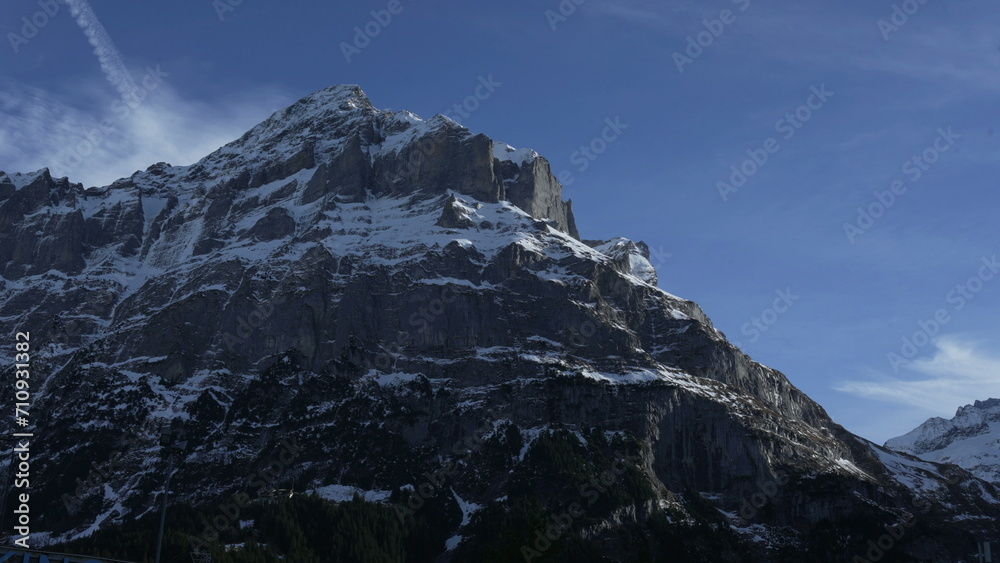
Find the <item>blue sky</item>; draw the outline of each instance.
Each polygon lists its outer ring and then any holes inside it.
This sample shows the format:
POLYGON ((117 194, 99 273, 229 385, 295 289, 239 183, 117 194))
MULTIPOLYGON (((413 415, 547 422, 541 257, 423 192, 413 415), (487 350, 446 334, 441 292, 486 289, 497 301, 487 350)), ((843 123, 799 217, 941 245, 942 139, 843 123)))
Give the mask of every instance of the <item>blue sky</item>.
POLYGON ((827 2, 577 0, 470 4, 449 0, 384 0, 341 2, 217 0, 122 2, 90 0, 96 20, 88 19, 83 0, 4 0, 0 10, 0 169, 12 171, 47 167, 78 182, 101 185, 158 161, 188 165, 288 103, 328 85, 357 82, 380 108, 407 109, 426 117, 451 110, 465 126, 515 146, 536 148, 562 173, 584 238, 624 236, 649 243, 664 289, 700 303, 719 328, 757 359, 782 371, 848 429, 878 442, 907 431, 930 416, 951 416, 959 405, 1000 395, 1000 273, 993 257, 1000 254, 998 177, 1000 173, 1000 34, 995 3, 988 0, 854 0, 827 2), (123 110, 118 92, 131 82, 148 92, 141 105, 123 110), (94 151, 77 159, 72 152, 90 134, 94 151), (600 138, 609 121, 620 123, 610 143, 600 138))

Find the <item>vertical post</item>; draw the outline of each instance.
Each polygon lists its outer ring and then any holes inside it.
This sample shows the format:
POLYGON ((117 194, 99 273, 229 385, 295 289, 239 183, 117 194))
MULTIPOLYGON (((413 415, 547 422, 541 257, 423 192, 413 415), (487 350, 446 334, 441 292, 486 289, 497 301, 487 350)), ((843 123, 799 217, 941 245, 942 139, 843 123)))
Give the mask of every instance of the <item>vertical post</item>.
POLYGON ((173 456, 168 454, 168 460, 166 480, 164 485, 163 498, 160 517, 159 531, 157 541, 155 557, 155 563, 160 563, 161 559, 161 551, 164 532, 166 511, 167 509, 169 486, 173 470, 173 456))
POLYGON ((991 553, 991 542, 987 541, 983 542, 984 562, 987 563, 992 563, 993 559, 991 553))

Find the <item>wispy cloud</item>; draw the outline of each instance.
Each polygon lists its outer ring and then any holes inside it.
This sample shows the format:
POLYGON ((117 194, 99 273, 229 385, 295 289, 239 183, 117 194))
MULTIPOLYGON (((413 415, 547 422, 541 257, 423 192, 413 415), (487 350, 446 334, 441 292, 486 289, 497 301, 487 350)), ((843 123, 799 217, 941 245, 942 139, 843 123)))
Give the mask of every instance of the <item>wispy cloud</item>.
POLYGON ((886 42, 878 26, 879 20, 891 18, 890 6, 881 9, 849 3, 824 5, 784 3, 780 5, 750 2, 745 12, 741 11, 742 1, 711 3, 683 0, 666 5, 645 0, 601 0, 590 7, 596 13, 637 26, 665 32, 669 44, 704 30, 702 19, 719 19, 720 10, 727 9, 737 13, 737 21, 724 29, 727 39, 741 44, 731 52, 755 63, 760 61, 783 62, 801 66, 809 72, 848 73, 867 72, 877 79, 896 77, 921 83, 928 88, 928 105, 947 103, 971 95, 994 94, 1000 90, 1000 79, 995 69, 1000 61, 996 33, 987 22, 994 5, 984 2, 970 2, 958 16, 926 7, 886 42))
POLYGON ((186 99, 169 85, 170 72, 157 66, 148 66, 139 86, 129 71, 120 52, 86 0, 66 0, 70 12, 93 48, 104 77, 118 92, 114 96, 96 79, 73 84, 72 92, 62 94, 4 79, 0 88, 0 120, 4 125, 0 138, 0 168, 9 172, 32 171, 45 167, 57 176, 68 176, 71 181, 92 185, 104 185, 158 162, 169 162, 176 165, 190 164, 235 138, 277 109, 288 104, 292 100, 278 91, 261 88, 212 104, 186 99))
POLYGON ((952 416, 957 407, 992 397, 1000 397, 1000 357, 984 352, 980 343, 951 336, 936 339, 934 343, 936 350, 932 357, 913 360, 907 368, 914 373, 915 378, 904 379, 873 372, 870 379, 847 381, 835 386, 836 390, 865 398, 911 406, 925 410, 927 415, 952 416))
POLYGON ((121 54, 86 0, 65 0, 71 13, 76 21, 87 37, 94 50, 95 54, 98 58, 103 72, 110 83, 116 88, 123 98, 133 95, 137 88, 123 61, 121 54))
POLYGON ((0 139, 0 169, 10 172, 36 170, 47 166, 55 176, 68 176, 71 181, 100 186, 162 161, 177 165, 190 164, 239 136, 274 111, 290 103, 292 98, 277 90, 260 88, 233 98, 209 103, 185 99, 167 84, 159 85, 142 103, 128 109, 100 83, 74 84, 74 92, 68 97, 6 79, 0 89, 0 122, 5 123, 0 139), (113 127, 110 131, 101 127, 102 122, 113 127))
POLYGON ((649 4, 644 2, 603 0, 592 4, 592 10, 599 15, 622 20, 630 24, 654 28, 666 31, 670 33, 679 33, 683 31, 686 21, 680 21, 677 16, 695 10, 697 6, 681 3, 669 5, 657 4, 649 4))

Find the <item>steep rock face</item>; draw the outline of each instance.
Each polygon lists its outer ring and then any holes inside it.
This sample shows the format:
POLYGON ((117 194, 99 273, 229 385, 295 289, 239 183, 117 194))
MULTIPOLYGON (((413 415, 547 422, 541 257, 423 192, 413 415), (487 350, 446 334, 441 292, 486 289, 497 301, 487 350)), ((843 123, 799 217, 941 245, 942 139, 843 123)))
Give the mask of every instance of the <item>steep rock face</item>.
POLYGON ((908 453, 929 461, 955 464, 996 485, 1000 485, 1000 399, 993 398, 960 407, 953 418, 949 420, 937 417, 928 420, 912 431, 902 436, 888 440, 885 444, 886 448, 908 453))
MULTIPOLYGON (((503 178, 507 184, 507 199, 534 217, 545 217, 551 219, 557 227, 579 238, 572 211, 571 201, 563 202, 561 196, 561 188, 551 171, 551 167, 545 159, 538 157, 528 161, 523 161, 516 174, 503 178)), ((510 154, 505 147, 496 153, 500 159, 510 154)))
MULTIPOLYGON (((77 193, 66 179, 54 180, 46 168, 34 174, 8 176, 0 172, 0 197, 4 197, 0 205, 0 229, 3 233, 0 246, 0 259, 3 263, 0 273, 9 279, 56 270, 69 274, 79 273, 84 266, 85 233, 96 233, 98 229, 88 228, 81 211, 67 212, 75 206, 77 193)), ((103 218, 94 218, 92 223, 98 222, 103 218)))
POLYGON ((628 449, 635 502, 601 514, 592 535, 680 508, 679 495, 692 491, 710 500, 728 524, 757 535, 771 529, 788 546, 826 522, 846 522, 864 512, 887 525, 922 502, 934 504, 933 522, 961 521, 964 530, 907 548, 925 559, 965 544, 966 533, 995 532, 996 490, 967 474, 884 450, 847 433, 780 373, 754 361, 727 342, 698 305, 660 290, 646 245, 625 239, 582 241, 548 163, 534 152, 495 143, 440 116, 424 121, 409 113, 378 112, 356 86, 319 91, 277 114, 190 168, 158 164, 107 187, 87 189, 47 174, 0 176, 0 235, 10 242, 39 231, 26 243, 6 244, 0 314, 33 334, 39 428, 46 428, 46 446, 33 467, 39 501, 69 508, 39 517, 50 532, 67 538, 97 523, 107 526, 148 512, 164 468, 154 430, 167 421, 184 423, 188 443, 174 483, 180 498, 205 502, 236 491, 265 494, 249 476, 269 466, 288 439, 303 447, 270 485, 314 490, 333 485, 398 494, 417 487, 435 464, 460 458, 454 447, 482 427, 484 444, 449 481, 449 503, 507 511, 514 495, 547 494, 559 484, 536 469, 554 435, 571 437, 560 447, 594 456, 588 464, 628 449), (780 479, 759 517, 741 509, 747 500, 780 479), (88 479, 88 465, 115 462, 98 480, 88 479))

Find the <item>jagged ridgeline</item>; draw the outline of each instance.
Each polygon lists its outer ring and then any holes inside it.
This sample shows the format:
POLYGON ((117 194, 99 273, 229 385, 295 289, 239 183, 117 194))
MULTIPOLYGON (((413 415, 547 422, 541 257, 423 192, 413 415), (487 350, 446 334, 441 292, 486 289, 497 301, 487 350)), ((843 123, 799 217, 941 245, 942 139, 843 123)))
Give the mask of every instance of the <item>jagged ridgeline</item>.
POLYGON ((886 442, 886 446, 895 450, 912 454, 931 461, 947 461, 966 469, 978 477, 995 485, 1000 485, 1000 431, 1000 399, 994 398, 960 407, 951 421, 934 416, 909 433, 886 442))
POLYGON ((339 86, 308 96, 192 166, 160 164, 104 187, 86 187, 48 173, 0 174, 2 313, 10 329, 32 333, 39 442, 33 449, 32 499, 40 511, 33 526, 70 550, 141 560, 148 557, 167 463, 159 443, 162 423, 185 435, 172 484, 165 559, 199 548, 221 561, 754 561, 955 561, 975 551, 976 541, 997 533, 997 490, 969 473, 880 448, 845 431, 780 373, 753 361, 729 343, 697 305, 661 290, 645 244, 624 239, 584 240, 546 160, 533 151, 513 149, 440 116, 424 120, 409 112, 378 111, 357 86, 339 86))

